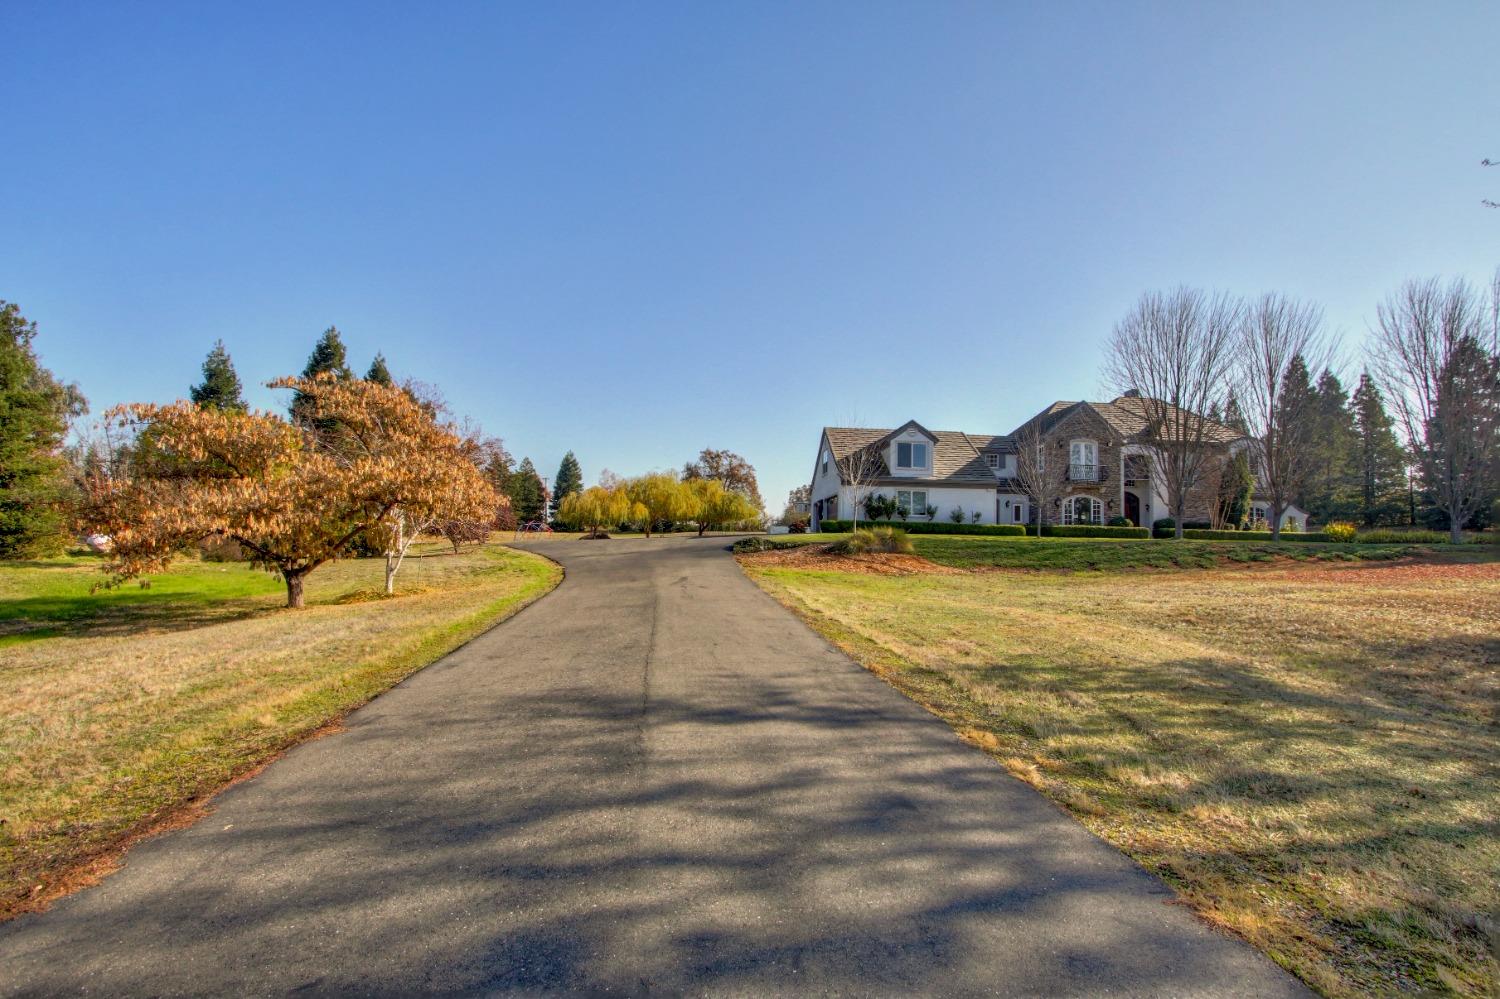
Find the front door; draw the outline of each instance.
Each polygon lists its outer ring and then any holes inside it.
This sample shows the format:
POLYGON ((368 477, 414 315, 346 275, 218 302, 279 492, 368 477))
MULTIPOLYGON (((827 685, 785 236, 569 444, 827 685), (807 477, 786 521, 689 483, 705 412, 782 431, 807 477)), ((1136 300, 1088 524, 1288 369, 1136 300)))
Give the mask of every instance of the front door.
POLYGON ((1134 526, 1141 526, 1140 505, 1140 499, 1134 492, 1126 491, 1124 495, 1124 515, 1134 526))

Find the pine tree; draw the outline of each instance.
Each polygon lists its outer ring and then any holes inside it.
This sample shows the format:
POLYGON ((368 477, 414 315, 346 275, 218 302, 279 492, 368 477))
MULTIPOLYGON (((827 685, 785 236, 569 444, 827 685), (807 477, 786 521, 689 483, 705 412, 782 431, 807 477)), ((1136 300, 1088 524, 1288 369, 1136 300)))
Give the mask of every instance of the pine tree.
POLYGON ((1392 419, 1386 411, 1381 390, 1367 372, 1362 375, 1350 403, 1350 414, 1356 432, 1357 464, 1360 486, 1360 519, 1367 526, 1401 522, 1406 505, 1406 456, 1397 438, 1392 419))
POLYGON ((1226 402, 1222 423, 1242 435, 1249 436, 1249 426, 1236 395, 1231 391, 1226 402))
POLYGON ((554 483, 553 496, 554 506, 560 505, 569 495, 580 493, 583 487, 583 479, 581 467, 573 452, 569 451, 563 457, 554 483))
POLYGON ((511 477, 509 485, 509 493, 513 511, 518 522, 523 523, 540 520, 544 516, 546 499, 544 486, 530 458, 523 458, 520 466, 511 477))
POLYGON ((32 346, 37 331, 36 324, 23 318, 17 305, 0 300, 0 560, 48 553, 61 547, 64 528, 61 505, 67 489, 66 462, 61 450, 71 417, 84 413, 87 404, 74 386, 61 384, 39 361, 32 346))
POLYGON ((1312 458, 1301 504, 1312 518, 1320 522, 1355 516, 1360 508, 1357 458, 1358 440, 1347 394, 1337 376, 1326 368, 1318 380, 1311 399, 1313 415, 1312 458))
MULTIPOLYGON (((1309 436, 1317 415, 1316 396, 1304 358, 1299 353, 1288 364, 1283 375, 1276 420, 1281 440, 1277 472, 1283 485, 1285 501, 1295 502, 1306 510, 1307 485, 1314 467, 1313 451, 1317 441, 1309 436)), ((1273 533, 1278 526, 1272 523, 1273 533)))
POLYGON ((1244 449, 1239 449, 1222 467, 1217 503, 1220 523, 1230 529, 1239 529, 1248 518, 1255 482, 1247 453, 1244 449))
POLYGON ((382 353, 376 352, 364 380, 389 387, 393 387, 394 383, 382 353))
POLYGON ((244 412, 247 407, 242 396, 242 385, 222 340, 218 340, 202 364, 203 382, 190 388, 190 398, 201 407, 234 412, 244 412))
MULTIPOLYGON (((321 374, 329 373, 341 380, 351 380, 353 376, 347 364, 346 350, 336 327, 330 326, 322 335, 316 344, 302 373, 304 378, 311 378, 321 374)), ((310 401, 302 392, 295 392, 290 408, 293 419, 300 422, 308 408, 310 401)))

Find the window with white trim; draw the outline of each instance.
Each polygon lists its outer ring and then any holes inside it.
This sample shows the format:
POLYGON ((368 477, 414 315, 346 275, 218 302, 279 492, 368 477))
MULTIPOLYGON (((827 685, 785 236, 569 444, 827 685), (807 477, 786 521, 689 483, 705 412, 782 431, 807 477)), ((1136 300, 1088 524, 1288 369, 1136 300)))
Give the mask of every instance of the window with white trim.
POLYGON ((922 469, 927 467, 928 463, 927 456, 928 448, 925 443, 913 442, 899 442, 896 447, 896 468, 901 469, 922 469))
POLYGON ((987 466, 991 469, 996 469, 1000 467, 1000 456, 994 452, 985 453, 985 459, 987 466))
POLYGON ((1096 441, 1081 439, 1071 441, 1069 446, 1070 458, 1069 478, 1073 481, 1093 482, 1099 480, 1098 455, 1096 441))
POLYGON ((822 456, 822 470, 825 475, 829 471, 830 453, 827 449, 825 449, 822 456))
POLYGON ((1063 521, 1064 525, 1079 524, 1102 524, 1102 503, 1098 498, 1080 495, 1068 497, 1063 504, 1063 521))
POLYGON ((927 500, 927 491, 918 491, 898 490, 896 494, 898 510, 908 515, 915 515, 920 516, 926 514, 927 500))

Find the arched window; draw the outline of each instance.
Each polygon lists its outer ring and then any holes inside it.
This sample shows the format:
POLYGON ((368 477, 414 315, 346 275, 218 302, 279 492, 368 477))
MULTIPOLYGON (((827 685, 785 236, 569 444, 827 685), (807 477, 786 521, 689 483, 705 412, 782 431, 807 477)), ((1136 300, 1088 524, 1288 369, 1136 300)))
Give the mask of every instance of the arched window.
POLYGON ((1102 524, 1102 503, 1098 498, 1081 495, 1069 497, 1063 501, 1063 524, 1102 524))

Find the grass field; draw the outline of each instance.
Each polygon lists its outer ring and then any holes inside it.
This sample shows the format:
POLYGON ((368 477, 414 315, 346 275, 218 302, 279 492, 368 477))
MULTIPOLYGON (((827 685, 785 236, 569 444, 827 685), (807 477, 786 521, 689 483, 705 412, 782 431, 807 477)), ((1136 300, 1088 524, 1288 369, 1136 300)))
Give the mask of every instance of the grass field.
POLYGON ((0 565, 0 794, 0 917, 32 908, 107 865, 119 846, 381 692, 555 585, 561 570, 538 556, 492 547, 455 556, 431 545, 431 557, 409 559, 397 578, 397 597, 381 597, 382 562, 356 559, 323 566, 307 579, 307 610, 288 611, 279 579, 241 564, 187 562, 141 586, 90 593, 103 577, 93 557, 0 565))
MULTIPOLYGON (((1056 569, 1091 570, 1146 568, 1206 568, 1224 564, 1270 562, 1279 559, 1326 561, 1376 561, 1402 557, 1427 549, 1412 545, 1333 544, 1298 542, 1247 542, 1009 537, 910 534, 916 554, 937 564, 962 568, 1056 569)), ((771 548, 794 548, 825 543, 848 537, 840 534, 780 535, 759 540, 771 548)), ((1484 557, 1482 548, 1468 557, 1484 557)))
MULTIPOLYGON (((742 558, 751 577, 827 636, 1107 839, 1168 880, 1202 916, 1242 936, 1329 996, 1403 993, 1495 995, 1500 927, 1500 564, 1491 548, 1366 563, 1295 562, 1176 571, 912 571, 894 575, 778 552, 742 558)), ((964 557, 957 546, 916 535, 917 552, 954 565, 1016 564, 964 557)), ((1107 544, 1091 542, 1093 560, 1107 544)))

